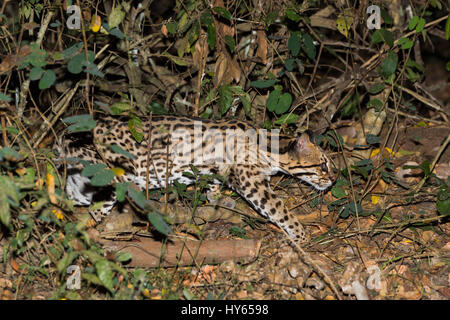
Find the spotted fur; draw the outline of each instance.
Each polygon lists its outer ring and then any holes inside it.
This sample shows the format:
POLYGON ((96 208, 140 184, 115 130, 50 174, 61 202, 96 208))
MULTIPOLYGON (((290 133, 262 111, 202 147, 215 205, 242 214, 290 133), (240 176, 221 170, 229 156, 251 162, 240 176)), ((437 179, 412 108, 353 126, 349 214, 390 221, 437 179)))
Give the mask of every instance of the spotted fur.
MULTIPOLYGON (((272 143, 276 137, 272 132, 264 133, 245 122, 236 120, 220 121, 197 119, 181 116, 155 116, 143 126, 144 136, 140 144, 133 138, 128 128, 128 122, 112 117, 99 118, 92 137, 83 136, 80 140, 70 135, 64 140, 62 154, 66 158, 80 158, 93 163, 102 163, 105 158, 109 167, 122 167, 125 171, 123 179, 134 183, 143 191, 146 187, 146 173, 149 169, 149 189, 164 188, 167 180, 169 184, 176 180, 188 184, 193 182, 182 172, 192 172, 190 164, 194 164, 201 174, 220 174, 226 178, 226 185, 233 189, 253 206, 257 212, 285 230, 294 241, 300 243, 306 240, 305 231, 301 224, 287 209, 280 198, 275 195, 269 184, 270 176, 279 172, 294 176, 310 184, 319 190, 324 190, 331 186, 334 179, 329 159, 321 149, 313 143, 307 133, 295 138, 284 135, 278 135, 278 148, 271 149, 272 143), (256 132, 255 140, 248 139, 246 144, 233 143, 242 137, 243 132, 256 132), (135 160, 112 151, 111 145, 117 145, 134 156, 135 160), (220 150, 227 161, 218 161, 216 150, 220 150), (204 160, 198 164, 197 157, 201 151, 204 160), (266 144, 266 148, 251 148, 262 144, 266 144), (147 146, 149 134, 151 134, 151 146, 147 146), (197 133, 203 134, 203 139, 198 139, 197 133), (183 148, 190 141, 190 149, 183 148), (226 149, 232 144, 235 148, 226 149), (150 157, 147 156, 150 149, 150 157)), ((106 200, 102 208, 91 212, 94 219, 99 221, 110 212, 116 201, 112 187, 109 193, 91 186, 88 178, 81 176, 82 164, 69 162, 66 190, 69 197, 78 205, 88 205, 99 200, 106 200)))

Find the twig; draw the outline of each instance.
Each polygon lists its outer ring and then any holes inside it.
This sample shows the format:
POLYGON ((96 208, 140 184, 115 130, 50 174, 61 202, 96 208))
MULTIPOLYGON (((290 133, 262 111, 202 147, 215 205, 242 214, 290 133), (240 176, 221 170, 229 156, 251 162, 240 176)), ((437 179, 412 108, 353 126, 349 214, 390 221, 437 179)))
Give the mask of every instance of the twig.
MULTIPOLYGON (((433 171, 435 167, 437 162, 444 151, 450 142, 450 134, 449 134, 446 139, 444 143, 441 146, 433 161, 430 166, 430 172, 432 172, 433 171)), ((414 188, 414 192, 416 193, 421 189, 425 182, 428 178, 428 176, 424 176, 417 186, 414 188)))
POLYGON ((397 83, 397 87, 402 90, 409 94, 418 100, 436 110, 450 116, 450 115, 447 111, 443 109, 438 105, 429 99, 428 99, 409 89, 398 84, 397 83))
MULTIPOLYGON (((30 82, 30 78, 27 78, 22 84, 21 88, 18 108, 17 112, 18 116, 18 119, 21 120, 23 116, 25 106, 27 102, 27 97, 29 90, 30 82)), ((54 12, 54 11, 49 10, 42 23, 37 36, 35 43, 39 46, 42 44, 43 38, 50 22, 53 16, 54 12)))
MULTIPOLYGON (((146 199, 149 200, 149 175, 150 161, 151 153, 152 125, 152 113, 151 111, 149 118, 148 142, 146 143, 148 144, 147 149, 147 154, 146 173, 146 199)), ((156 170, 155 173, 156 175, 156 170)))
MULTIPOLYGON (((89 95, 89 78, 90 80, 89 72, 86 72, 86 77, 85 94, 89 112, 93 117, 93 109, 90 102, 89 95)), ((81 26, 83 38, 84 46, 85 57, 86 63, 88 60, 88 48, 85 27, 83 21, 81 21, 81 26)), ((79 1, 80 0, 76 0, 77 5, 80 9, 81 7, 79 1)))

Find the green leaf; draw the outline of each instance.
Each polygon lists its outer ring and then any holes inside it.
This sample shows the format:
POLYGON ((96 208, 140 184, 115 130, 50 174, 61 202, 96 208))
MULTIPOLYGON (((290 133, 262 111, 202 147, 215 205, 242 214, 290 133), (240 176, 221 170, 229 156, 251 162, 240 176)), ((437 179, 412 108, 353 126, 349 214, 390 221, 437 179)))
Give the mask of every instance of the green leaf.
POLYGON ((170 34, 176 34, 178 25, 178 23, 174 21, 172 22, 170 22, 166 24, 167 29, 170 34))
POLYGON ((56 77, 55 73, 51 70, 46 70, 42 75, 39 82, 39 89, 43 90, 48 88, 52 86, 56 79, 56 77))
POLYGON ((276 79, 270 79, 268 80, 259 80, 253 81, 249 84, 253 87, 262 89, 264 88, 268 88, 273 86, 277 81, 276 79))
POLYGON ((114 273, 109 261, 105 259, 100 259, 95 265, 95 266, 97 273, 98 278, 100 279, 102 283, 105 288, 112 292, 114 291, 113 280, 114 273))
POLYGON ((105 170, 102 170, 96 174, 90 179, 91 185, 99 187, 109 185, 112 180, 114 179, 115 175, 113 171, 108 169, 103 169, 105 170))
POLYGON ((249 94, 248 93, 244 93, 244 94, 239 96, 239 98, 244 108, 245 113, 248 115, 250 114, 251 110, 251 99, 249 94))
POLYGON ((125 39, 125 34, 118 28, 114 28, 108 31, 109 33, 110 34, 121 40, 125 39))
POLYGON ((310 35, 308 34, 304 34, 303 37, 303 44, 302 48, 303 50, 311 60, 315 60, 316 53, 316 49, 312 39, 310 35))
POLYGON ((96 64, 93 63, 88 61, 84 61, 83 64, 83 66, 85 66, 84 72, 89 73, 95 76, 102 78, 104 78, 104 73, 99 70, 96 64))
POLYGON ((83 115, 78 115, 70 117, 63 119, 63 122, 71 124, 73 124, 67 128, 69 132, 73 133, 76 132, 80 132, 91 131, 97 124, 97 122, 93 119, 91 115, 87 114, 81 114, 83 115))
POLYGON ((419 21, 419 17, 415 15, 410 21, 409 23, 409 27, 408 27, 411 32, 415 28, 419 21))
POLYGON ((234 38, 228 35, 225 35, 225 42, 226 44, 229 48, 231 53, 234 53, 235 47, 235 42, 234 38))
POLYGON ((170 59, 172 61, 176 64, 180 66, 186 66, 188 65, 188 61, 186 59, 171 55, 169 53, 165 52, 164 51, 163 55, 170 59))
POLYGON ((441 185, 438 190, 437 194, 436 207, 438 211, 442 214, 446 215, 450 215, 450 187, 448 187, 445 183, 441 183, 441 185))
POLYGON ((336 198, 339 199, 347 196, 347 195, 344 189, 338 186, 333 186, 331 190, 332 195, 336 198))
POLYGON ((83 61, 85 61, 85 57, 84 53, 79 53, 71 58, 67 66, 69 72, 74 74, 78 74, 82 72, 83 68, 83 61))
POLYGON ((376 94, 382 91, 385 87, 386 86, 382 83, 378 83, 376 84, 375 84, 370 87, 369 87, 368 91, 372 94, 376 94))
POLYGON ((341 114, 344 116, 350 116, 356 113, 357 109, 357 107, 359 104, 359 94, 360 93, 356 92, 355 93, 351 95, 345 100, 341 109, 341 114))
POLYGON ((377 136, 372 134, 367 134, 366 136, 366 140, 368 144, 372 145, 376 144, 379 144, 381 141, 380 137, 377 136))
POLYGON ((406 68, 408 74, 408 78, 411 82, 415 82, 420 79, 420 75, 412 70, 411 68, 406 68))
POLYGON ((113 115, 118 115, 122 113, 131 109, 131 107, 129 103, 127 102, 115 102, 110 108, 110 113, 113 115))
POLYGON ((420 18, 416 26, 416 32, 418 33, 423 31, 425 26, 426 22, 424 18, 420 18))
POLYGON ((88 283, 91 283, 98 286, 103 286, 103 284, 101 280, 94 274, 90 273, 86 273, 84 272, 83 271, 82 276, 83 279, 88 281, 88 283))
POLYGON ((40 67, 33 67, 30 71, 30 72, 29 76, 31 81, 39 80, 44 72, 44 71, 45 70, 40 67))
MULTIPOLYGON (((72 57, 67 65, 68 71, 74 74, 78 74, 82 72, 84 63, 86 61, 84 52, 82 52, 72 57)), ((90 51, 88 51, 88 61, 92 63, 94 62, 95 56, 94 52, 90 51)))
POLYGON ((367 106, 369 107, 382 108, 383 106, 383 102, 381 100, 377 99, 372 99, 368 102, 367 106))
POLYGON ((286 16, 288 19, 293 21, 296 22, 300 21, 301 17, 294 11, 296 10, 291 9, 287 9, 285 12, 286 16))
POLYGON ((426 160, 420 164, 420 167, 423 171, 425 176, 429 176, 431 172, 430 165, 429 161, 427 160, 426 160))
POLYGON ((113 9, 112 9, 110 14, 108 18, 108 26, 111 30, 112 29, 120 25, 120 24, 123 20, 125 16, 125 12, 121 10, 121 6, 117 6, 113 9))
POLYGON ((127 191, 130 186, 130 183, 128 182, 120 182, 115 185, 115 192, 117 199, 119 202, 123 202, 125 200, 125 196, 127 191))
POLYGON ((47 64, 46 61, 48 54, 45 50, 40 49, 38 45, 32 45, 34 44, 30 45, 32 48, 32 53, 27 56, 26 60, 30 63, 35 67, 43 67, 47 64))
POLYGON ((0 149, 0 161, 2 161, 5 159, 9 161, 13 161, 15 162, 21 159, 21 157, 19 153, 10 147, 2 147, 4 148, 0 149))
POLYGON ((95 164, 89 164, 88 166, 84 167, 81 173, 82 176, 87 177, 91 177, 98 173, 107 167, 106 166, 106 165, 102 163, 97 163, 95 164))
POLYGON ((12 98, 7 95, 3 94, 5 93, 0 93, 0 101, 8 102, 12 100, 12 98))
POLYGON ((398 45, 402 46, 401 47, 401 49, 405 50, 410 49, 413 45, 413 41, 408 38, 403 37, 398 40, 398 45))
POLYGON ((93 119, 91 115, 89 114, 80 114, 82 115, 77 115, 69 117, 63 119, 63 122, 71 124, 73 124, 85 121, 91 120, 93 119))
POLYGON ((361 160, 355 163, 354 164, 355 167, 367 167, 369 170, 373 168, 373 163, 371 159, 365 159, 361 160))
POLYGON ((160 214, 155 212, 150 212, 147 216, 148 219, 155 229, 159 232, 167 236, 170 234, 173 234, 173 231, 171 229, 164 220, 163 218, 160 214))
POLYGON ((116 153, 121 154, 131 159, 136 159, 136 156, 130 153, 119 146, 115 144, 112 144, 110 147, 112 151, 116 153))
POLYGON ((222 17, 230 21, 232 20, 232 16, 230 12, 226 9, 222 7, 215 7, 212 9, 222 17))
POLYGON ((151 102, 148 108, 148 110, 154 114, 155 115, 164 115, 168 114, 168 111, 160 104, 155 102, 151 102))
POLYGON ((78 255, 78 253, 73 251, 68 253, 67 253, 58 261, 57 266, 57 271, 61 274, 65 274, 68 266, 69 266, 78 255))
POLYGON ((392 47, 394 43, 393 33, 385 29, 377 29, 373 34, 371 38, 371 44, 376 44, 382 42, 386 43, 389 47, 392 47))
POLYGON ((230 85, 223 85, 218 88, 219 97, 219 106, 221 111, 221 115, 224 115, 229 109, 230 108, 233 101, 233 93, 230 85))
POLYGON ((329 131, 325 136, 325 137, 330 144, 330 145, 334 147, 338 147, 339 145, 343 146, 344 145, 344 141, 342 137, 339 133, 333 131, 329 131), (339 143, 337 142, 338 140, 339 142, 339 143))
POLYGON ((279 13, 279 10, 276 10, 269 12, 264 19, 264 21, 266 25, 266 29, 268 29, 269 26, 275 22, 278 17, 279 13))
POLYGON ((294 68, 294 66, 295 60, 292 58, 288 59, 286 59, 285 64, 285 68, 290 72, 292 72, 294 68))
POLYGON ((269 96, 266 101, 266 106, 269 111, 274 112, 277 108, 278 104, 281 94, 281 90, 274 89, 269 95, 269 96))
POLYGON ((356 202, 356 207, 354 202, 351 202, 349 205, 349 207, 350 211, 354 213, 358 212, 358 214, 361 214, 363 211, 361 204, 357 203, 356 202))
POLYGON ((277 107, 275 111, 278 114, 282 114, 289 110, 290 107, 292 102, 292 97, 290 93, 284 93, 280 96, 277 107))
POLYGON ((236 236, 243 239, 249 239, 249 238, 246 234, 246 230, 240 227, 236 226, 231 226, 229 229, 229 233, 232 235, 236 236))
POLYGON ((350 213, 349 208, 349 207, 350 206, 346 205, 343 210, 340 214, 340 217, 344 219, 348 217, 350 213))
POLYGON ((76 54, 82 47, 83 49, 83 42, 79 42, 64 50, 62 53, 65 58, 70 58, 76 54))
POLYGON ((301 38, 298 34, 294 33, 292 33, 288 41, 288 48, 290 51, 291 55, 295 57, 299 54, 301 46, 301 38))
POLYGON ((208 9, 207 11, 203 11, 203 12, 200 17, 200 22, 203 24, 201 25, 207 26, 212 25, 214 22, 213 16, 211 12, 208 9))
POLYGON ((406 63, 407 68, 408 67, 411 67, 416 69, 421 72, 425 71, 424 70, 424 67, 415 61, 411 59, 408 59, 406 63))
POLYGON ((134 115, 131 115, 128 122, 128 127, 132 135, 136 141, 140 143, 142 140, 144 136, 143 129, 142 120, 138 117, 134 115))
POLYGON ((384 24, 391 24, 389 25, 393 24, 393 19, 385 9, 381 8, 380 12, 382 20, 384 24))
POLYGON ((295 123, 298 120, 299 116, 299 115, 291 113, 290 113, 282 115, 279 119, 277 119, 274 123, 280 125, 284 123, 289 124, 295 123))
POLYGON ((214 50, 214 49, 216 45, 216 35, 215 28, 213 24, 209 24, 207 30, 207 39, 209 47, 211 51, 214 50))
POLYGON ((127 252, 122 252, 124 253, 118 253, 116 256, 115 261, 120 262, 122 262, 129 261, 132 257, 131 253, 127 252))
POLYGON ((128 194, 135 203, 142 209, 147 209, 149 206, 149 202, 146 198, 143 192, 135 190, 134 188, 128 188, 128 194))
POLYGON ((398 58, 396 53, 390 51, 387 56, 382 62, 381 65, 384 77, 387 78, 393 74, 394 74, 397 67, 398 58))
POLYGON ((15 207, 19 206, 20 197, 19 190, 12 180, 7 176, 0 176, 0 223, 1 223, 8 228, 11 228, 11 218, 10 205, 15 207))
MULTIPOLYGON (((450 62, 449 60, 446 64, 446 70, 449 71, 450 71, 450 62)), ((0 99, 1 101, 1 96, 0 99)))
POLYGON ((192 26, 187 34, 188 38, 189 45, 191 45, 198 39, 200 32, 200 23, 199 25, 198 21, 194 20, 192 24, 192 26))

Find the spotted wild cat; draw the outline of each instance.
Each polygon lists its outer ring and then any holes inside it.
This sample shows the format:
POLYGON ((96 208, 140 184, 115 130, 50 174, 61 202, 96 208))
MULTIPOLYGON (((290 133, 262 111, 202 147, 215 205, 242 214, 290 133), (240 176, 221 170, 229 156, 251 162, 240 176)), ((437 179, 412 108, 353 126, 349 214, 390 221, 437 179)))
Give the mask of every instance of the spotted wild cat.
MULTIPOLYGON (((192 172, 190 164, 194 164, 201 174, 218 174, 226 178, 225 184, 234 190, 254 207, 257 212, 285 230, 294 241, 301 243, 306 240, 304 228, 296 218, 287 209, 281 199, 274 194, 269 184, 270 176, 280 172, 296 177, 312 185, 318 190, 325 190, 332 185, 334 178, 330 160, 320 148, 311 141, 309 135, 305 133, 296 138, 281 134, 277 131, 258 129, 243 121, 233 120, 216 121, 182 116, 164 115, 154 117, 143 126, 144 136, 140 144, 135 140, 128 129, 128 122, 112 117, 99 118, 93 132, 93 138, 86 143, 85 139, 77 140, 69 135, 64 141, 63 155, 67 158, 79 158, 94 163, 102 163, 102 155, 111 167, 122 167, 125 172, 122 176, 125 181, 134 182, 141 190, 145 190, 147 181, 146 177, 147 169, 149 173, 148 181, 149 189, 164 188, 167 180, 169 184, 176 180, 189 185, 193 181, 182 172, 192 172), (132 155, 133 159, 110 149, 115 144, 132 155), (147 146, 150 133, 151 145, 147 146), (94 140, 96 147, 92 144, 94 140)), ((91 205, 100 189, 90 186, 90 179, 81 175, 83 165, 68 162, 68 171, 66 188, 68 196, 78 205, 91 205)), ((92 217, 97 221, 108 215, 116 201, 115 194, 110 187, 109 198, 100 209, 91 212, 92 217)), ((213 185, 210 194, 218 193, 218 188, 213 185)), ((105 196, 106 192, 102 189, 101 193, 105 196)), ((220 184, 219 179, 213 183, 220 184)))

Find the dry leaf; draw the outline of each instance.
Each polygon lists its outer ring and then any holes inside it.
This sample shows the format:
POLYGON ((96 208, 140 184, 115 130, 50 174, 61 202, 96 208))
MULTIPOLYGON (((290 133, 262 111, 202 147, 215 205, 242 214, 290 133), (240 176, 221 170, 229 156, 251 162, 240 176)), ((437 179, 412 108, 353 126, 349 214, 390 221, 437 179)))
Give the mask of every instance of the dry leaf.
POLYGON ((57 204, 57 200, 55 194, 55 178, 53 174, 47 173, 46 178, 47 191, 48 191, 50 202, 53 204, 57 204))
POLYGON ((204 68, 206 63, 206 59, 209 53, 209 48, 206 33, 202 32, 194 47, 193 60, 193 64, 194 68, 201 70, 205 69, 204 68))
POLYGON ((4 73, 13 68, 21 64, 22 59, 31 53, 31 47, 27 45, 23 45, 20 49, 18 54, 10 54, 6 56, 3 60, 0 65, 0 74, 4 73))
POLYGON ((161 28, 161 31, 166 38, 168 34, 168 30, 166 25, 164 23, 161 28))
POLYGON ((257 34, 256 42, 258 46, 256 53, 256 56, 260 58, 263 64, 267 64, 267 57, 268 47, 265 32, 264 30, 259 30, 258 29, 257 34))
POLYGON ((222 80, 224 76, 226 71, 227 71, 228 63, 224 53, 222 52, 218 54, 218 55, 215 66, 215 73, 213 81, 216 88, 225 81, 222 80))
POLYGON ((19 273, 23 272, 22 271, 18 262, 14 259, 12 259, 11 262, 11 266, 13 270, 19 273))

